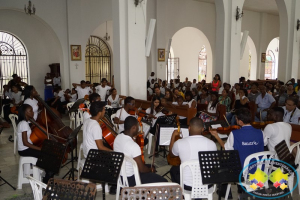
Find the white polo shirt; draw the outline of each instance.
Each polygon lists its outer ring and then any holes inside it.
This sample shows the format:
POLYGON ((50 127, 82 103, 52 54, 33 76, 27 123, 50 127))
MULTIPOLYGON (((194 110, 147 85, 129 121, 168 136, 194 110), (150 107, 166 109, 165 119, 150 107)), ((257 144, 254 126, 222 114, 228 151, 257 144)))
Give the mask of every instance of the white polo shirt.
MULTIPOLYGON (((176 141, 173 146, 172 151, 173 154, 180 157, 181 163, 192 160, 198 160, 198 152, 201 151, 216 151, 217 149, 216 144, 211 140, 201 135, 196 135, 194 136, 190 136, 176 141)), ((191 170, 187 167, 183 169, 184 177, 183 183, 188 186, 192 186, 192 181, 193 179, 191 170)))
MULTIPOLYGON (((135 158, 141 155, 141 150, 138 144, 136 142, 135 143, 131 137, 122 133, 117 136, 114 141, 114 151, 123 153, 127 156, 133 158, 135 158)), ((126 163, 126 171, 127 177, 134 175, 133 167, 131 163, 127 162, 126 163)))

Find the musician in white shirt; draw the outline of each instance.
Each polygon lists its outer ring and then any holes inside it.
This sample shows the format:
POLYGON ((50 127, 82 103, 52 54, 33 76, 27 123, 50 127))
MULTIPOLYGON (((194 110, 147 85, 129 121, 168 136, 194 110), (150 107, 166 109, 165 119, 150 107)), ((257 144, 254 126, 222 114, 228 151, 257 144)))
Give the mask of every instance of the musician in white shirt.
POLYGON ((72 83, 74 84, 72 84, 75 89, 76 90, 78 95, 78 99, 82 99, 83 98, 87 95, 88 95, 93 92, 91 88, 94 85, 90 84, 86 84, 86 83, 83 79, 80 84, 72 83))

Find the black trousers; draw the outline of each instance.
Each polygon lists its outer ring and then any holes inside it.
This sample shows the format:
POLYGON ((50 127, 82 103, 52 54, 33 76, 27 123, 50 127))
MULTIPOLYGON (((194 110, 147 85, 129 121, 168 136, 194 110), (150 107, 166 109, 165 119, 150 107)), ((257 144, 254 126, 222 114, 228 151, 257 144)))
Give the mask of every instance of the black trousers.
MULTIPOLYGON (((159 175, 154 173, 148 172, 150 173, 140 173, 140 177, 142 185, 143 184, 149 183, 164 182, 169 182, 166 179, 159 175)), ((135 178, 134 174, 133 176, 127 177, 129 186, 132 187, 136 185, 135 178)))
MULTIPOLYGON (((29 148, 27 149, 22 151, 18 151, 19 155, 25 157, 32 157, 39 158, 40 154, 41 156, 41 151, 40 151, 33 149, 29 148)), ((45 169, 46 174, 44 178, 43 179, 43 183, 47 184, 49 180, 49 179, 54 177, 54 173, 50 172, 46 170, 45 169)))

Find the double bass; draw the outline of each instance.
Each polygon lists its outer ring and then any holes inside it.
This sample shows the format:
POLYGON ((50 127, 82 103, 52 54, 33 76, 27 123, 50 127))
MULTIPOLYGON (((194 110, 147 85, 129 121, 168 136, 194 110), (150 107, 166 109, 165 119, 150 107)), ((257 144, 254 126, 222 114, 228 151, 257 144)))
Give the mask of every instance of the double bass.
MULTIPOLYGON (((167 156, 167 160, 170 165, 175 166, 179 166, 181 164, 181 160, 180 160, 179 156, 173 157, 171 157, 170 152, 167 156)), ((181 134, 180 124, 178 115, 176 118, 178 130, 179 133, 181 134)), ((175 143, 178 139, 182 139, 182 137, 181 136, 176 136, 175 139, 175 143)), ((170 150, 171 152, 171 149, 170 150)))

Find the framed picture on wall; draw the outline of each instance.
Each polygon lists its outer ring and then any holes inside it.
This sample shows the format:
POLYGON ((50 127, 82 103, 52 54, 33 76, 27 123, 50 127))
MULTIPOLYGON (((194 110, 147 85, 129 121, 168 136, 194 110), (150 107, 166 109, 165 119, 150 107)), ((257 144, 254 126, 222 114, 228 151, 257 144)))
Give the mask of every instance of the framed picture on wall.
POLYGON ((261 62, 264 63, 266 62, 266 53, 262 53, 261 58, 261 62))
POLYGON ((165 49, 158 49, 158 61, 164 62, 165 60, 165 49))
POLYGON ((74 61, 81 61, 81 45, 71 45, 71 60, 74 61))

